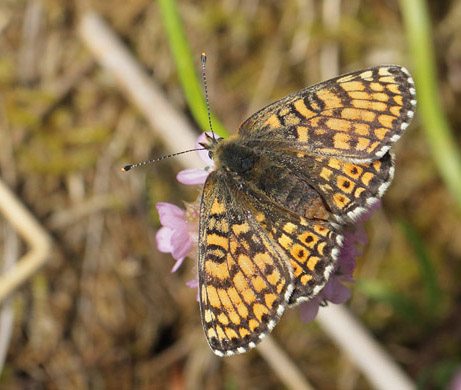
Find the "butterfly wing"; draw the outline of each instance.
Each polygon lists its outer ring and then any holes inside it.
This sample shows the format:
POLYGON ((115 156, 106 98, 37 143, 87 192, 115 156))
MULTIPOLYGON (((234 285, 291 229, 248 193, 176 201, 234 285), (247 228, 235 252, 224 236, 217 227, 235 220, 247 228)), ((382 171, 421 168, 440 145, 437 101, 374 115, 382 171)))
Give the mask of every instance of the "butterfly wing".
POLYGON ((237 201, 235 192, 231 193, 222 171, 215 171, 209 175, 203 189, 200 215, 198 264, 199 270, 199 291, 201 315, 206 338, 213 352, 219 356, 226 356, 244 352, 253 347, 275 326, 286 307, 293 288, 292 281, 292 271, 288 263, 282 258, 267 236, 261 231, 254 216, 246 211, 241 203, 237 201))
POLYGON ((259 189, 252 181, 246 184, 239 183, 239 187, 243 188, 251 201, 247 207, 255 215, 260 227, 267 235, 273 244, 279 251, 281 256, 290 264, 293 271, 293 281, 294 289, 288 300, 290 306, 309 300, 320 292, 328 280, 338 258, 343 241, 343 237, 333 224, 316 216, 306 217, 288 209, 278 202, 275 202, 259 189))
POLYGON ((284 148, 324 156, 336 157, 358 163, 368 163, 384 156, 406 128, 413 117, 416 103, 414 84, 410 75, 405 68, 395 65, 375 67, 350 73, 306 88, 282 99, 260 110, 241 124, 238 134, 244 139, 275 144, 284 148))
POLYGON ((279 150, 274 147, 269 150, 264 148, 260 150, 259 165, 257 169, 253 169, 249 180, 275 202, 292 211, 308 218, 314 218, 327 220, 333 218, 338 222, 354 222, 380 199, 392 181, 394 170, 393 156, 388 152, 382 157, 370 163, 359 164, 332 157, 314 155, 286 150, 279 150))
POLYGON ((205 333, 211 349, 219 356, 226 356, 244 352, 255 345, 273 329, 287 306, 315 296, 326 282, 339 252, 342 236, 335 232, 327 221, 309 220, 290 211, 273 202, 250 183, 231 176, 222 169, 210 174, 204 187, 200 213, 199 244, 199 290, 201 314, 205 333))
POLYGON ((331 157, 317 157, 307 156, 301 157, 302 161, 290 167, 299 178, 310 182, 313 187, 319 192, 333 218, 339 223, 355 222, 375 204, 382 196, 392 181, 394 174, 394 157, 389 151, 382 157, 370 163, 357 164, 331 157), (315 160, 313 165, 310 161, 307 165, 316 167, 309 172, 303 169, 308 159, 315 160))

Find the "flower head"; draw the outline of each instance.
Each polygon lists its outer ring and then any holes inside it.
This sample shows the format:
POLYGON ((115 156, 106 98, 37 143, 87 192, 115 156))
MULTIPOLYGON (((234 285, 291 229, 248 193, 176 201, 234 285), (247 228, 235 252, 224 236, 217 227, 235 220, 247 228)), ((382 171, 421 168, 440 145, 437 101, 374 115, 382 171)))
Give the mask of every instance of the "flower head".
POLYGON ((184 210, 175 205, 164 202, 155 204, 159 214, 160 221, 163 226, 157 232, 156 236, 157 246, 160 251, 164 253, 171 253, 176 262, 172 270, 173 273, 180 267, 185 258, 192 250, 197 241, 198 223, 198 209, 192 204, 188 204, 184 210))
MULTIPOLYGON (((187 256, 195 257, 196 245, 198 238, 198 223, 199 205, 197 201, 191 204, 186 204, 186 211, 170 203, 162 202, 156 204, 162 226, 156 234, 156 238, 158 249, 164 253, 171 253, 176 262, 171 271, 176 272, 182 264, 184 260, 187 256)), ((207 164, 205 168, 201 169, 188 169, 180 171, 177 176, 177 180, 183 184, 190 185, 204 184, 208 175, 214 168, 214 162, 209 156, 208 150, 201 145, 207 142, 207 136, 203 132, 198 138, 196 142, 195 147, 200 158, 207 164)), ((198 287, 198 280, 194 279, 186 284, 190 287, 198 287)), ((212 137, 212 132, 207 134, 212 137)))

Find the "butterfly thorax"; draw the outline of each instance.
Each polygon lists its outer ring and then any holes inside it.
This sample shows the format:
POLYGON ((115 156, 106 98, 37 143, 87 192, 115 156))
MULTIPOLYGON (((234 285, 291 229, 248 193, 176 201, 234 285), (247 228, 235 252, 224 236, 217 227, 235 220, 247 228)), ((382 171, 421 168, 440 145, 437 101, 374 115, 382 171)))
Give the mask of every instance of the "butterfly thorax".
POLYGON ((217 142, 211 150, 213 158, 215 162, 217 170, 222 168, 229 172, 232 172, 243 177, 248 175, 257 165, 260 158, 255 150, 242 144, 238 138, 233 137, 217 142))

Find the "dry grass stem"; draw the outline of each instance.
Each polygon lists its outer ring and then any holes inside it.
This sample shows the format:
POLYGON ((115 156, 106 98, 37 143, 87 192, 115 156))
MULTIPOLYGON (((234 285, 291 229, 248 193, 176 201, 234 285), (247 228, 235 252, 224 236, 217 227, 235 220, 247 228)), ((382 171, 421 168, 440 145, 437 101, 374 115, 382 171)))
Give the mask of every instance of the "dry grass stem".
MULTIPOLYGON (((87 12, 82 16, 79 29, 80 36, 85 44, 100 64, 110 72, 131 101, 142 113, 151 125, 153 130, 162 140, 168 151, 177 152, 190 149, 194 145, 197 136, 183 114, 176 111, 164 96, 160 89, 142 69, 135 59, 109 27, 96 13, 87 12)), ((195 152, 177 156, 178 161, 185 167, 203 167, 195 152)))
POLYGON ((35 218, 20 201, 10 189, 0 179, 0 211, 16 230, 23 239, 27 242, 30 247, 29 251, 20 259, 15 266, 4 273, 0 278, 0 303, 10 294, 33 275, 46 261, 50 255, 51 245, 51 239, 48 233, 38 222, 35 218))
POLYGON ((336 343, 339 348, 351 359, 367 378, 376 390, 382 390, 395 389, 402 390, 416 390, 415 386, 405 373, 398 366, 380 344, 374 340, 369 331, 345 308, 339 305, 330 305, 320 310, 317 319, 324 330, 336 343))

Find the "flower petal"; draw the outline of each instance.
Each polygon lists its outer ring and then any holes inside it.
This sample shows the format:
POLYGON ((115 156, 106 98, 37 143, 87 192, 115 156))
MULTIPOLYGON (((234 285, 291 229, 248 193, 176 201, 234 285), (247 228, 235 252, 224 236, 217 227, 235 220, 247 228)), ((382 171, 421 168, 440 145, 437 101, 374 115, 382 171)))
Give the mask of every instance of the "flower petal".
POLYGON ((353 274, 356 264, 355 258, 360 254, 355 245, 349 250, 348 248, 347 253, 343 251, 345 247, 342 248, 340 254, 338 261, 336 265, 335 270, 339 271, 340 274, 351 278, 353 274))
POLYGON ((157 231, 156 236, 157 247, 160 252, 165 253, 169 253, 172 251, 171 238, 174 232, 174 230, 170 228, 166 227, 162 227, 157 231))
POLYGON ((317 295, 311 300, 307 302, 305 302, 300 305, 301 315, 301 320, 304 322, 309 322, 313 321, 316 317, 318 313, 319 307, 321 302, 321 298, 317 295))
POLYGON ((197 279, 193 279, 187 282, 186 283, 187 286, 191 288, 198 288, 198 281, 197 279))
POLYGON ((174 259, 178 260, 182 258, 187 256, 191 250, 193 245, 192 239, 189 234, 185 231, 175 230, 171 238, 171 242, 172 250, 171 252, 174 259))
POLYGON ((371 217, 377 210, 382 204, 382 200, 380 198, 378 201, 371 206, 369 210, 368 210, 358 218, 357 223, 362 223, 368 221, 371 217))
POLYGON ((177 175, 176 178, 180 183, 188 185, 195 185, 204 184, 211 170, 191 168, 180 171, 177 175))
POLYGON ((343 246, 340 250, 339 259, 336 266, 336 269, 340 269, 342 274, 352 276, 355 266, 355 259, 362 254, 363 250, 363 245, 367 244, 367 238, 365 230, 362 225, 357 225, 355 228, 356 230, 352 232, 346 232, 344 235, 344 242, 343 246))
POLYGON ((322 291, 324 298, 331 302, 335 304, 340 304, 344 303, 351 297, 351 293, 350 289, 346 286, 340 283, 337 277, 333 277, 327 283, 322 291))
POLYGON ((188 282, 186 282, 186 285, 191 288, 196 288, 197 293, 196 295, 196 299, 198 303, 200 298, 199 295, 199 290, 198 285, 199 287, 198 278, 197 276, 195 279, 191 280, 188 282))
POLYGON ((172 273, 176 272, 182 264, 185 258, 186 257, 184 257, 177 259, 177 260, 172 269, 171 270, 172 273))
POLYGON ((160 202, 155 205, 159 214, 160 221, 163 226, 168 227, 174 229, 186 229, 186 222, 184 216, 186 212, 176 205, 165 202, 160 202))
POLYGON ((448 387, 448 390, 461 390, 461 368, 455 372, 453 377, 452 378, 448 387))

